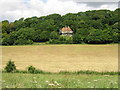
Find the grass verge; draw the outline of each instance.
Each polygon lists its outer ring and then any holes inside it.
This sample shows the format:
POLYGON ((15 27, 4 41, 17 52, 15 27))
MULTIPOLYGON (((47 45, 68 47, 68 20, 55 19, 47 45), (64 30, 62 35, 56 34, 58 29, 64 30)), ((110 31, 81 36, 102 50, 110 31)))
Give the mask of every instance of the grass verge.
POLYGON ((80 75, 72 74, 35 74, 25 73, 27 74, 23 73, 3 73, 2 80, 3 78, 2 83, 2 87, 5 88, 118 88, 118 75, 95 75, 89 74, 91 75, 83 74, 78 74, 80 75))
MULTIPOLYGON (((104 72, 90 71, 88 70, 84 71, 80 70, 82 71, 75 71, 73 72, 67 71, 53 72, 46 72, 42 70, 36 69, 35 72, 31 73, 34 74, 76 74, 77 75, 82 74, 86 74, 99 75, 120 75, 120 72, 107 72, 109 71, 104 72)), ((30 72, 23 70, 17 70, 14 72, 11 73, 30 73, 30 72)), ((2 73, 7 73, 7 72, 3 70, 2 73)))

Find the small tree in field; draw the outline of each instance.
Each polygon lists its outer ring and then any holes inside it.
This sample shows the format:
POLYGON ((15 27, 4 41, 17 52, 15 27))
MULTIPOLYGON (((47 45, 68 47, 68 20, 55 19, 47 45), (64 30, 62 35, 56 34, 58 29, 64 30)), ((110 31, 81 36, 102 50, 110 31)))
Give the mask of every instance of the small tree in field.
POLYGON ((15 72, 16 71, 16 67, 13 61, 9 60, 4 69, 5 69, 6 72, 15 72))

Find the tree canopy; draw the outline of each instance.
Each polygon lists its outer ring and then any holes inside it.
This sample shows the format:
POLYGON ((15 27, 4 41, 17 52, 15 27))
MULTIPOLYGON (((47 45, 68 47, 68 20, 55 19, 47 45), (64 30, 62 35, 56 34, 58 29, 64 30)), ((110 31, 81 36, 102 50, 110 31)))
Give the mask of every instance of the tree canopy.
POLYGON ((2 45, 18 45, 33 44, 34 42, 38 42, 57 43, 55 44, 63 43, 67 44, 71 43, 76 44, 84 43, 91 44, 98 44, 115 43, 119 43, 120 41, 120 34, 119 36, 120 29, 119 24, 120 20, 119 18, 120 8, 117 9, 113 11, 107 10, 94 10, 83 12, 73 13, 69 13, 65 15, 62 16, 58 14, 51 14, 46 16, 38 17, 34 17, 23 19, 25 18, 21 18, 18 20, 13 21, 15 22, 10 22, 7 20, 5 20, 1 22, 0 23, 2 23, 2 45), (61 36, 59 33, 59 29, 65 26, 69 26, 73 31, 73 36, 71 37, 65 36, 61 36))

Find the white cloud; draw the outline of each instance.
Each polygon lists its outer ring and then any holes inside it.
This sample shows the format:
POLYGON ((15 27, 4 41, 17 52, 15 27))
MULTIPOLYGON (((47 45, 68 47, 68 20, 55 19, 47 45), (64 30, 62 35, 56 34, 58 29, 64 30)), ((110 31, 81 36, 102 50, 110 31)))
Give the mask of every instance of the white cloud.
POLYGON ((119 2, 119 0, 59 0, 62 1, 69 1, 82 2, 119 2))
POLYGON ((114 4, 108 5, 106 4, 102 5, 101 4, 100 8, 97 9, 104 9, 115 10, 117 6, 118 8, 118 5, 114 4))
POLYGON ((48 0, 46 3, 41 0, 27 0, 25 3, 25 0, 0 0, 0 12, 2 17, 0 17, 0 20, 4 20, 6 19, 10 21, 13 21, 22 17, 26 17, 25 18, 34 16, 38 16, 38 17, 54 13, 57 13, 62 15, 68 13, 76 13, 82 11, 90 10, 99 9, 108 9, 113 10, 117 8, 117 7, 118 6, 113 4, 112 6, 107 4, 108 5, 102 5, 98 8, 96 8, 88 6, 87 5, 86 3, 82 4, 84 3, 79 3, 79 4, 74 1, 76 0, 68 0, 64 2, 65 1, 59 0, 48 0))

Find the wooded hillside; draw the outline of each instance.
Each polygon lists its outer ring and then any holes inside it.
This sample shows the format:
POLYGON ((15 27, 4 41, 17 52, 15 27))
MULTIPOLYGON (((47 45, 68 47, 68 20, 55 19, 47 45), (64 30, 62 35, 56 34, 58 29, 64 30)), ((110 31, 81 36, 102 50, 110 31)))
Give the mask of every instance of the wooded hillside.
POLYGON ((2 34, 1 32, 2 38, 2 45, 19 45, 32 44, 35 42, 43 42, 55 44, 78 44, 82 43, 95 44, 117 43, 119 43, 120 41, 119 37, 120 37, 119 33, 120 28, 119 24, 120 20, 119 18, 120 8, 119 8, 114 11, 106 10, 95 10, 83 12, 73 13, 69 13, 65 15, 62 16, 58 14, 52 14, 47 16, 37 17, 25 18, 27 19, 22 18, 13 22, 10 22, 7 20, 2 21, 2 34), (69 26, 72 29, 74 33, 72 37, 64 36, 59 35, 59 29, 65 26, 69 26))

